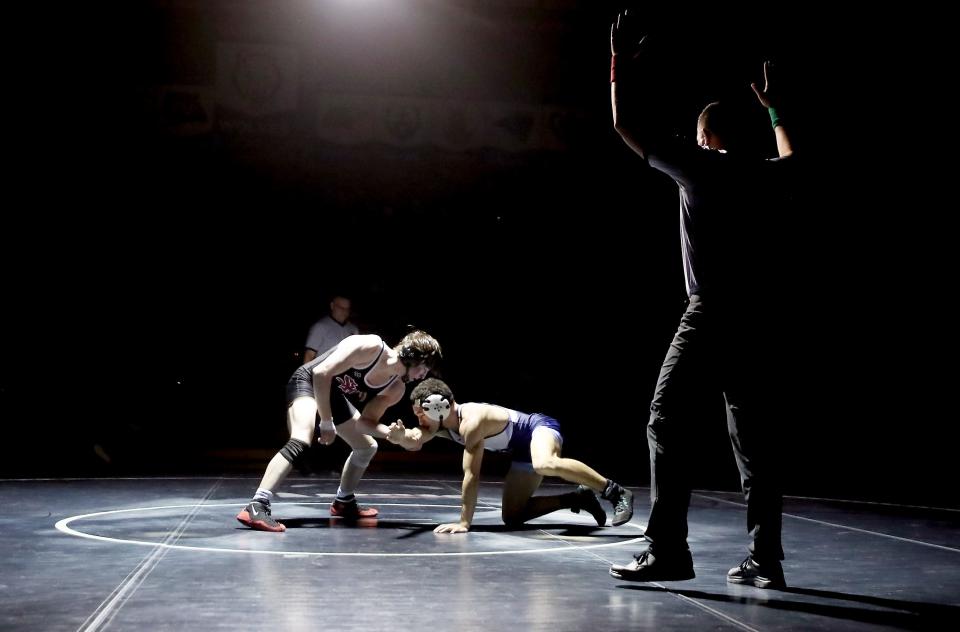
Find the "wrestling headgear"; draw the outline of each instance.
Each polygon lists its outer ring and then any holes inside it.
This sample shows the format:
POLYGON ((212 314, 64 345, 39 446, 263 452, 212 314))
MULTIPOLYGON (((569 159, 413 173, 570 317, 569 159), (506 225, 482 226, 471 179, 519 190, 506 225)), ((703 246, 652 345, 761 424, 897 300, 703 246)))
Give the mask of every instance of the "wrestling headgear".
POLYGON ((421 400, 420 405, 429 419, 436 421, 442 424, 444 418, 450 413, 451 405, 449 400, 439 393, 433 393, 421 400))

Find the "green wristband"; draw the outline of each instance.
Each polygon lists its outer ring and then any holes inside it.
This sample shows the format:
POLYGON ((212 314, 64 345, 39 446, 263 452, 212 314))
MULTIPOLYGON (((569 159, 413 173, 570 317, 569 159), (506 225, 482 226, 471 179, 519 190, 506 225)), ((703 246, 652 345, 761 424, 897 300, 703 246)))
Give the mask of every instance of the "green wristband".
POLYGON ((777 112, 775 108, 771 107, 767 109, 771 120, 772 127, 775 128, 779 125, 782 125, 782 123, 777 112))

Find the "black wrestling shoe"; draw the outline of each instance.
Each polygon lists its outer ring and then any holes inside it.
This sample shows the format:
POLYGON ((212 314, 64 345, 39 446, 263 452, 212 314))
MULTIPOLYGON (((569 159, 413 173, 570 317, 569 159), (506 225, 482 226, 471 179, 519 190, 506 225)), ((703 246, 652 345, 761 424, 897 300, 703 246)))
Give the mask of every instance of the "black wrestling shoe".
POLYGON ((577 489, 574 493, 574 505, 570 508, 572 512, 578 513, 583 509, 590 513, 596 521, 598 526, 604 526, 606 522, 606 514, 593 490, 583 485, 579 485, 577 489))
POLYGON ((633 512, 633 492, 612 481, 608 481, 608 484, 601 496, 613 505, 614 514, 611 523, 615 527, 626 523, 632 518, 633 512))

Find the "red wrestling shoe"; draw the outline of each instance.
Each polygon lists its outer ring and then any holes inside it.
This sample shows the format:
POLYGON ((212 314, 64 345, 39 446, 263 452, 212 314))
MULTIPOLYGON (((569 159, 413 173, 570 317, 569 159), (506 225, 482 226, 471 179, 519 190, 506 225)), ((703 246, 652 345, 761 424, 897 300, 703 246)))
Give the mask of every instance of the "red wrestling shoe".
POLYGON ((376 508, 359 506, 355 498, 349 501, 343 501, 336 498, 330 507, 330 512, 331 516, 341 517, 346 519, 373 518, 378 516, 379 512, 376 508))

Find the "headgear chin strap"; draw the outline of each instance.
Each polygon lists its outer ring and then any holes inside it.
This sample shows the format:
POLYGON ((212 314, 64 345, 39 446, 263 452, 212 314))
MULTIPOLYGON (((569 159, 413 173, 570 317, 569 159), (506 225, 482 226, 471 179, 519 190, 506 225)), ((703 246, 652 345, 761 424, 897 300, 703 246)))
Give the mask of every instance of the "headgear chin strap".
POLYGON ((421 407, 424 411, 427 417, 442 424, 443 419, 449 414, 451 407, 450 401, 437 392, 426 397, 421 400, 421 407))

